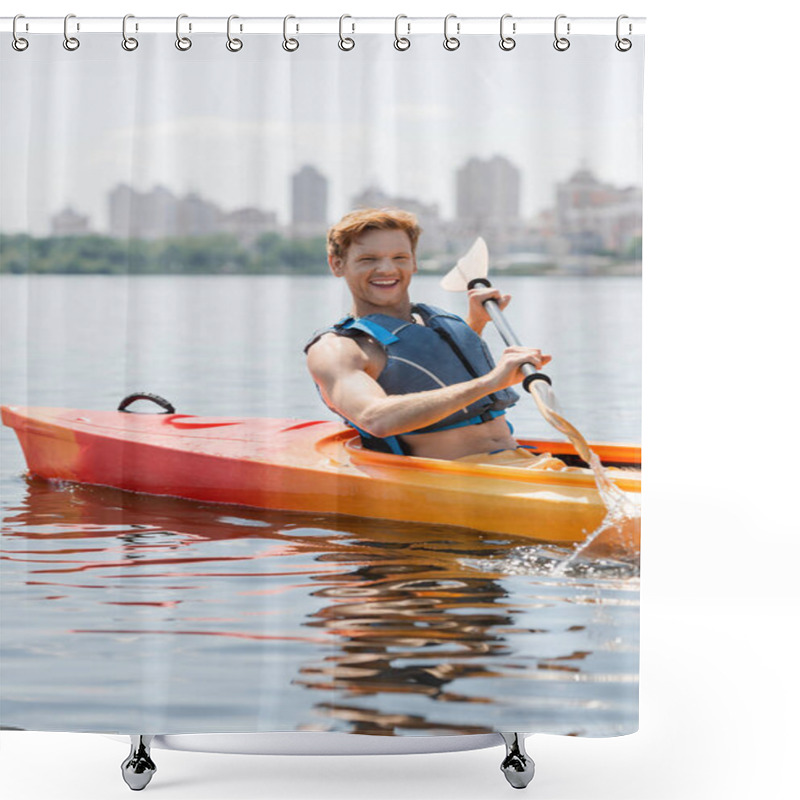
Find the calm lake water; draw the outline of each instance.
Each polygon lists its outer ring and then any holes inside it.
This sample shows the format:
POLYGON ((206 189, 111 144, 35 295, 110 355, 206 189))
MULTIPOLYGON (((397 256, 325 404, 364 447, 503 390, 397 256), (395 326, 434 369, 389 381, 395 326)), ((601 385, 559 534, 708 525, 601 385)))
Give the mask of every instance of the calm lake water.
MULTIPOLYGON (((3 533, 0 646, 0 726, 41 730, 180 733, 314 730, 413 735, 518 730, 601 736, 634 731, 637 727, 639 583, 637 565, 580 561, 562 578, 548 572, 567 553, 530 541, 457 529, 252 510, 137 495, 106 489, 52 484, 28 477, 14 432, 3 427, 0 438, 3 533)), ((301 348, 312 333, 348 311, 347 287, 330 277, 2 276, 2 404, 112 409, 132 390, 152 391, 170 399, 181 414, 330 418, 306 372, 301 348)), ((548 368, 564 414, 591 440, 640 441, 640 278, 505 278, 501 287, 514 296, 507 315, 522 340, 554 355, 548 368)), ((464 312, 464 298, 438 289, 438 278, 417 276, 412 298, 464 312)), ((519 434, 557 438, 525 397, 510 414, 519 434)), ((494 352, 502 350, 496 335, 486 333, 494 352)))

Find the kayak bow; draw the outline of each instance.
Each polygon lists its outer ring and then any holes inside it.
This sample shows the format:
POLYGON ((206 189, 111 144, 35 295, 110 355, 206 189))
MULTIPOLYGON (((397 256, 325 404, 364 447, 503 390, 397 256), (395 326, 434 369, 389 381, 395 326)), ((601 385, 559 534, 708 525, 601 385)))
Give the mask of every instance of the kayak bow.
MULTIPOLYGON (((336 422, 289 419, 196 417, 182 414, 135 414, 111 411, 3 406, 2 421, 16 431, 31 473, 39 477, 215 503, 463 527, 560 544, 579 543, 601 524, 606 512, 590 470, 566 471, 539 470, 396 455, 362 449, 355 430, 336 422)), ((595 443, 591 446, 605 464, 634 469, 611 473, 620 490, 637 495, 640 491, 640 447, 595 443)), ((579 464, 568 442, 520 440, 524 444, 579 464)), ((639 550, 638 524, 635 531, 619 532, 618 545, 639 550)))

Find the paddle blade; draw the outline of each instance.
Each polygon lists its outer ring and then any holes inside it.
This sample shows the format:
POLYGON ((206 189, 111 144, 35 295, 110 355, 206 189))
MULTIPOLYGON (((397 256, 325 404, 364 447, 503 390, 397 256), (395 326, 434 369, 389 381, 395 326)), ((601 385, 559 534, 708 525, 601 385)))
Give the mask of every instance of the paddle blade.
POLYGON ((454 268, 442 278, 440 285, 443 289, 451 291, 467 291, 468 282, 476 278, 486 278, 488 273, 488 249, 483 237, 478 237, 468 252, 459 260, 454 268))

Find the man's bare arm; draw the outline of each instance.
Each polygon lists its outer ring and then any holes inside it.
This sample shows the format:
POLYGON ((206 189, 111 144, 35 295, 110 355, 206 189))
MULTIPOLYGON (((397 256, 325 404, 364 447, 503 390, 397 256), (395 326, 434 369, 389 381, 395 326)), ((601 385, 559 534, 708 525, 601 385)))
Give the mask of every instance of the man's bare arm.
POLYGON ((464 408, 471 403, 491 393, 521 381, 523 376, 518 368, 524 363, 546 363, 549 359, 538 351, 525 348, 510 348, 506 350, 495 368, 484 376, 438 389, 401 395, 388 395, 368 372, 370 365, 369 357, 353 339, 332 335, 325 335, 308 350, 308 367, 318 385, 327 404, 358 427, 376 437, 384 438, 428 426, 464 408))

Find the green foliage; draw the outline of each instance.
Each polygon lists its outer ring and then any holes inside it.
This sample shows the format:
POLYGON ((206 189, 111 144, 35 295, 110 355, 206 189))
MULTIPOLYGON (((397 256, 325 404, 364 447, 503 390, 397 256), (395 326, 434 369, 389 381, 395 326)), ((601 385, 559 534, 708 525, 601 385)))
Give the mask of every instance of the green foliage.
MULTIPOLYGON (((232 235, 227 234, 155 240, 119 239, 93 234, 89 235, 36 238, 25 234, 0 234, 0 273, 25 274, 176 274, 191 275, 230 274, 328 274, 325 237, 298 239, 287 238, 277 233, 266 233, 247 248, 232 235)), ((643 241, 638 237, 633 239, 623 253, 595 252, 622 263, 641 262, 643 241)), ((559 272, 559 264, 518 265, 505 274, 535 275, 559 272)))
POLYGON ((226 234, 159 240, 127 240, 95 235, 38 238, 23 234, 0 234, 0 273, 27 274, 318 274, 327 273, 325 237, 293 240, 272 232, 264 235, 250 248, 244 247, 235 237, 226 234))
POLYGON ((327 273, 326 242, 324 236, 310 239, 287 239, 275 233, 261 235, 255 244, 254 250, 255 256, 253 273, 284 274, 288 273, 315 274, 327 273))
POLYGON ((642 236, 633 237, 622 256, 624 260, 638 261, 642 261, 642 236))

